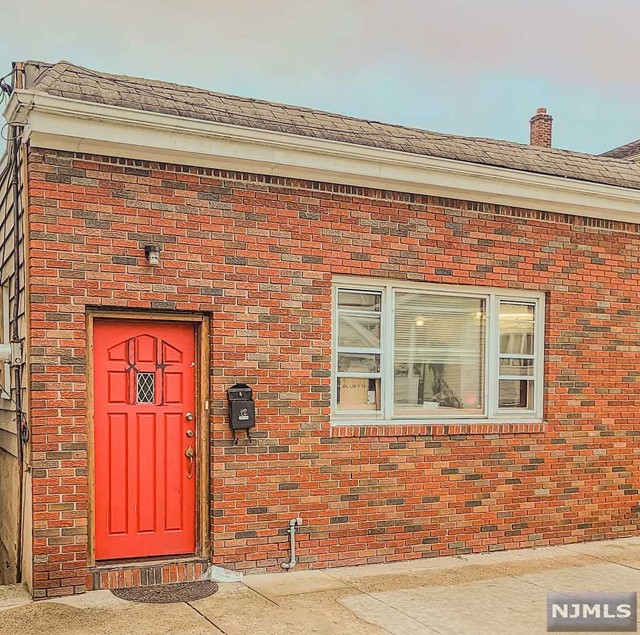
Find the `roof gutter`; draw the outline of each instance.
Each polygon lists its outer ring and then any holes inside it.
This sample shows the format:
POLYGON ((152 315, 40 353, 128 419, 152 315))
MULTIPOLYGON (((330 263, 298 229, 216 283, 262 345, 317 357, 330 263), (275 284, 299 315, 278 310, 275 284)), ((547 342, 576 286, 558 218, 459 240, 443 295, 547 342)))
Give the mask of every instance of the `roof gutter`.
POLYGON ((27 90, 14 90, 4 114, 8 123, 24 125, 24 137, 34 147, 263 174, 467 200, 635 223, 640 223, 640 190, 409 153, 169 115, 59 97, 27 90))

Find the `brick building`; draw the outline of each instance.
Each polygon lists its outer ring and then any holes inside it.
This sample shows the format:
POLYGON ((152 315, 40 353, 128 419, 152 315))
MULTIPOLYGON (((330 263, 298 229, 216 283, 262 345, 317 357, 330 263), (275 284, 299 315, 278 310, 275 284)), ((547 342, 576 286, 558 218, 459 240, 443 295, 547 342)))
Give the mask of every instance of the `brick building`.
POLYGON ((2 175, 3 341, 14 343, 3 373, 0 509, 7 510, 0 528, 6 581, 22 577, 39 598, 101 588, 197 578, 209 562, 244 571, 277 571, 289 558, 287 526, 299 516, 298 567, 315 568, 596 540, 636 534, 640 525, 638 457, 640 453, 639 335, 640 167, 632 162, 550 149, 551 118, 541 110, 533 118, 532 145, 445 135, 157 82, 102 73, 68 64, 17 63, 5 117, 12 133, 2 175), (227 415, 227 389, 238 382, 253 388, 257 426, 234 444, 227 415))

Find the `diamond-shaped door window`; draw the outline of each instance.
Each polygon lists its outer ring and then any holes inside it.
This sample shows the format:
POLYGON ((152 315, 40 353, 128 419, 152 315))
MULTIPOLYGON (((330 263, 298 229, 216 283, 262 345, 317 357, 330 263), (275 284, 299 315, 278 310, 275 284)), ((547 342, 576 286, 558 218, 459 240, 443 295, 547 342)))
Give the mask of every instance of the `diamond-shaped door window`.
POLYGON ((155 373, 151 372, 137 372, 137 403, 141 404, 148 403, 154 403, 155 393, 155 373))

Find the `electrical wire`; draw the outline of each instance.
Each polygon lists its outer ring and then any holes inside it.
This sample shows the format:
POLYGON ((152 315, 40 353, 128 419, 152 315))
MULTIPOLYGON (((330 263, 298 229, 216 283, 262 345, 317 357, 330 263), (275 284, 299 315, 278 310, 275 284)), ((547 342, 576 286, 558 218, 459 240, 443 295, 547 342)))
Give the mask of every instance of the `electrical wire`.
POLYGON ((8 96, 12 94, 14 89, 12 85, 5 82, 6 78, 13 75, 16 69, 12 69, 13 70, 0 78, 0 104, 4 104, 8 96))
MULTIPOLYGON (((2 245, 0 253, 0 283, 2 282, 4 269, 6 263, 5 259, 8 240, 8 220, 9 196, 10 184, 7 182, 12 168, 18 169, 13 160, 13 156, 9 154, 6 166, 0 176, 0 191, 7 187, 7 194, 1 198, 0 217, 0 225, 2 228, 2 245)), ((19 405, 11 394, 11 389, 7 395, 9 400, 17 409, 19 405)), ((11 205, 12 207, 16 205, 12 199, 11 205)), ((26 419, 23 423, 26 423, 26 419)))
POLYGON ((9 122, 5 122, 0 130, 0 137, 4 140, 8 142, 12 142, 14 141, 20 136, 18 132, 12 137, 5 137, 4 133, 5 129, 10 128, 13 126, 9 122))
POLYGON ((1 81, 14 74, 14 69, 10 70, 8 73, 1 77, 0 76, 0 81, 1 81))

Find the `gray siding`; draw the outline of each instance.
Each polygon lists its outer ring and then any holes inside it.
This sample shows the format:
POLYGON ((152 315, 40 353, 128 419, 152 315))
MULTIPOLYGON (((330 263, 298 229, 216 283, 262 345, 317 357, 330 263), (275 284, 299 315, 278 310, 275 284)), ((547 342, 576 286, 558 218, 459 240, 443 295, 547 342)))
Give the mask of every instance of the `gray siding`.
MULTIPOLYGON (((9 148, 0 161, 0 295, 7 289, 9 302, 8 311, 9 318, 8 329, 2 315, 0 315, 0 333, 3 341, 12 339, 17 329, 18 336, 25 345, 26 330, 25 307, 25 243, 23 199, 24 195, 23 163, 26 159, 26 154, 20 150, 17 162, 13 161, 9 148), (16 286, 15 252, 16 248, 20 257, 19 274, 16 286), (13 178, 18 174, 18 193, 16 198, 13 178), (16 214, 18 228, 16 233, 16 214), (16 302, 18 311, 16 320, 16 302)), ((16 383, 13 369, 1 363, 0 372, 1 393, 0 398, 0 511, 0 584, 16 582, 18 543, 19 487, 21 477, 18 459, 18 440, 16 414, 16 383), (10 398, 4 391, 5 386, 10 388, 10 398)), ((22 402, 27 398, 26 387, 28 380, 22 367, 22 402)))

